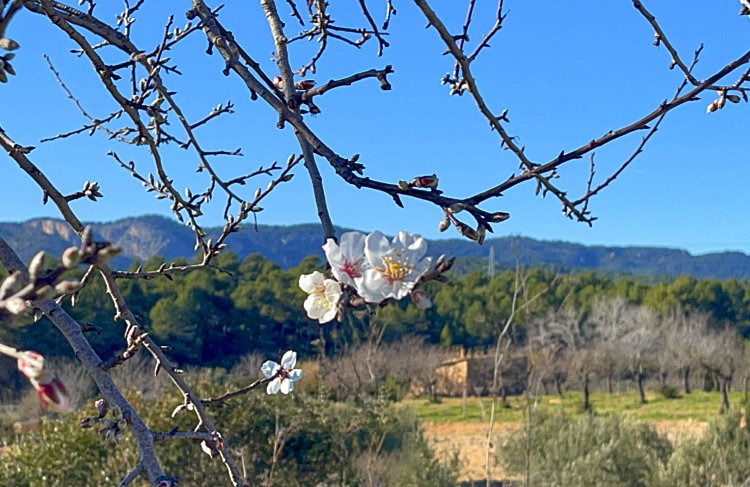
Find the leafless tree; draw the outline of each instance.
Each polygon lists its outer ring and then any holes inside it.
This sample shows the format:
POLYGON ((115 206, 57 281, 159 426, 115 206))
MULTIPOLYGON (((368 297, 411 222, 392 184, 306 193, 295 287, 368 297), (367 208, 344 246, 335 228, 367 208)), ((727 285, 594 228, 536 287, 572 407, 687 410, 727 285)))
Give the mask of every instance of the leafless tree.
POLYGON ((658 355, 659 366, 663 373, 671 369, 679 374, 683 389, 686 394, 692 391, 690 379, 691 373, 695 367, 700 367, 701 348, 703 343, 703 338, 708 332, 708 325, 711 317, 707 314, 694 311, 689 312, 679 307, 668 312, 665 316, 661 317, 659 330, 661 336, 660 341, 663 345, 658 355))
MULTIPOLYGON (((213 402, 198 397, 162 347, 148 334, 123 297, 119 283, 124 279, 165 277, 206 267, 224 249, 230 236, 261 212, 269 194, 303 169, 311 184, 324 238, 336 238, 318 164, 328 164, 343 183, 385 194, 401 207, 406 197, 435 205, 441 228, 454 227, 460 235, 482 243, 487 232, 510 216, 493 204, 503 192, 530 181, 540 194, 557 198, 566 216, 591 225, 590 201, 622 173, 652 137, 667 114, 712 92, 711 112, 745 99, 750 51, 726 60, 724 66, 700 78, 695 74, 700 48, 688 59, 674 47, 664 29, 639 0, 632 4, 654 31, 656 45, 666 49, 670 66, 684 75, 673 96, 621 127, 585 139, 590 141, 535 160, 510 132, 508 110, 488 104, 481 80, 475 76, 474 66, 496 41, 507 17, 502 0, 491 6, 492 16, 482 35, 473 35, 480 20, 473 0, 468 0, 465 20, 445 18, 424 0, 410 1, 443 44, 447 58, 436 52, 437 63, 448 58, 450 72, 443 80, 452 95, 467 95, 498 138, 499 146, 510 153, 518 173, 488 182, 486 188, 469 196, 450 196, 438 188, 438 175, 379 181, 366 171, 367 155, 346 155, 310 123, 310 115, 324 114, 317 102, 346 86, 374 81, 381 90, 390 90, 394 68, 388 65, 350 73, 322 73, 324 56, 347 56, 331 45, 356 47, 374 43, 378 54, 391 45, 386 33, 396 11, 392 0, 382 0, 383 20, 376 22, 366 1, 356 3, 354 17, 325 1, 261 0, 258 14, 268 21, 268 43, 255 42, 243 18, 222 17, 222 7, 199 0, 188 2, 125 1, 122 10, 114 13, 111 2, 79 1, 80 9, 56 0, 0 0, 0 82, 23 82, 24 74, 13 67, 15 51, 28 40, 52 33, 63 34, 76 56, 80 56, 110 102, 94 108, 85 105, 54 70, 62 88, 84 121, 82 126, 47 138, 62 142, 81 134, 99 134, 118 145, 109 155, 127 174, 169 205, 175 217, 194 230, 195 247, 202 257, 196 264, 135 271, 115 270, 107 261, 117 250, 94 239, 73 208, 85 199, 96 202, 105 190, 95 180, 82 183, 81 189, 68 193, 43 170, 46 161, 35 159, 33 143, 22 133, 11 134, 0 129, 0 145, 14 164, 38 185, 43 202, 53 204, 82 243, 51 266, 41 256, 25 266, 4 240, 0 239, 0 260, 10 274, 0 290, 0 323, 10 325, 29 312, 45 314, 62 333, 108 403, 120 408, 138 447, 139 459, 119 485, 126 486, 143 474, 153 486, 173 486, 176 472, 164 473, 153 442, 176 435, 151 430, 126 400, 112 376, 112 370, 144 348, 152 358, 155 371, 165 374, 184 397, 184 407, 195 415, 196 429, 180 436, 217 446, 218 432, 207 407, 213 402), (233 174, 216 161, 242 154, 238 148, 214 148, 201 129, 238 109, 233 102, 223 102, 200 116, 187 109, 179 91, 206 74, 189 72, 185 67, 204 52, 214 58, 213 71, 234 78, 248 97, 268 107, 274 115, 271 125, 290 132, 296 149, 278 148, 286 164, 239 165, 233 174), (81 264, 90 269, 85 276, 99 275, 105 282, 117 323, 123 330, 122 354, 100 358, 83 334, 81 325, 63 310, 58 300, 87 282, 68 284, 61 276, 81 264), (616 140, 639 134, 632 155, 609 170, 603 178, 595 178, 593 151, 616 140), (591 161, 585 192, 573 198, 560 184, 558 169, 587 155, 591 161), (213 201, 221 201, 225 225, 218 235, 209 236, 200 222, 213 201), (139 36, 136 19, 145 20, 171 9, 178 11, 150 36, 139 36), (36 18, 40 30, 16 31, 12 28, 21 17, 36 18), (304 77, 313 72, 331 80, 316 86, 304 77), (187 161, 204 178, 196 183, 184 169, 187 161), (291 13, 293 27, 282 23, 279 8, 291 13), (275 51, 272 65, 261 62, 270 50, 275 51), (177 26, 175 20, 186 13, 189 23, 177 26), (184 70, 188 82, 175 81, 184 70), (318 40, 311 52, 306 40, 318 40)), ((570 361, 585 384, 587 409, 590 370, 587 354, 591 331, 579 316, 559 314, 551 321, 551 331, 571 353, 570 361)), ((232 485, 247 485, 228 448, 218 449, 232 485)), ((742 16, 750 13, 746 0, 740 0, 742 16)), ((258 126, 268 122, 266 117, 258 115, 258 126)), ((240 124, 239 134, 248 129, 240 124)))
POLYGON ((721 395, 721 412, 727 412, 730 406, 728 394, 735 373, 741 368, 744 357, 744 350, 741 343, 740 338, 735 330, 725 329, 708 331, 699 342, 699 351, 698 360, 702 367, 711 374, 718 384, 721 395))
POLYGON ((590 395, 591 383, 596 373, 596 355, 594 345, 597 339, 597 331, 593 323, 586 319, 585 312, 569 305, 561 309, 539 318, 536 326, 539 331, 539 339, 559 348, 562 352, 563 362, 570 374, 578 379, 583 393, 583 399, 582 410, 587 411, 591 410, 590 395))

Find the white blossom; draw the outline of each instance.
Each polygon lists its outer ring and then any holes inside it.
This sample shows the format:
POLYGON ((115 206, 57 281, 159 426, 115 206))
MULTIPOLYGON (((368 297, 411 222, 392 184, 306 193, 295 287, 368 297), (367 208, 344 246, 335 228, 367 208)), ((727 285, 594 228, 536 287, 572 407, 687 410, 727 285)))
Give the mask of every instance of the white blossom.
POLYGON ((427 272, 431 264, 431 257, 425 257, 427 249, 427 243, 420 235, 413 235, 402 231, 391 241, 379 231, 375 231, 367 236, 365 240, 365 255, 371 267, 365 270, 359 291, 360 296, 368 302, 379 303, 389 298, 402 299, 412 291, 418 279, 427 272))
POLYGON ((303 304, 309 318, 318 320, 321 324, 334 320, 338 312, 338 304, 342 294, 341 285, 336 281, 332 279, 327 279, 323 274, 318 271, 314 271, 313 273, 300 276, 299 281, 299 287, 309 295, 303 304))
POLYGON ((331 271, 336 279, 342 283, 357 289, 363 277, 364 271, 369 265, 365 257, 365 235, 359 232, 347 232, 341 235, 340 243, 337 244, 334 240, 329 238, 323 246, 327 260, 331 267, 331 271))
POLYGON ((302 378, 302 370, 293 368, 296 364, 296 352, 289 350, 283 356, 280 364, 270 360, 265 362, 261 367, 262 372, 266 378, 274 378, 267 384, 267 394, 275 394, 280 391, 284 394, 289 394, 293 389, 293 383, 302 378))

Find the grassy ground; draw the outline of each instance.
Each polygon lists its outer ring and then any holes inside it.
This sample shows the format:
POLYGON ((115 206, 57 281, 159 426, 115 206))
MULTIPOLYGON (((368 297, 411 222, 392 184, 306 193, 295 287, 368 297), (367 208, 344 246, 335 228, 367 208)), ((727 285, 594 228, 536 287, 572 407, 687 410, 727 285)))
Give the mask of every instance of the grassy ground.
MULTIPOLYGON (((684 420, 706 421, 719 412, 720 396, 717 392, 695 391, 670 400, 657 393, 647 393, 647 403, 642 405, 636 392, 624 392, 611 394, 598 392, 592 394, 590 399, 594 412, 598 414, 625 414, 635 419, 655 421, 684 420)), ((465 401, 461 398, 442 398, 440 403, 431 403, 423 399, 404 400, 403 404, 413 408, 422 421, 436 424, 458 422, 484 422, 489 421, 491 398, 471 398, 465 401)), ((582 394, 578 392, 569 392, 564 397, 554 396, 544 396, 534 399, 537 407, 550 412, 562 411, 568 414, 572 414, 581 412, 582 394)), ((498 407, 495 413, 495 422, 521 422, 528 403, 524 397, 510 397, 508 408, 498 407)), ((744 400, 744 393, 730 393, 730 407, 741 408, 744 400)))

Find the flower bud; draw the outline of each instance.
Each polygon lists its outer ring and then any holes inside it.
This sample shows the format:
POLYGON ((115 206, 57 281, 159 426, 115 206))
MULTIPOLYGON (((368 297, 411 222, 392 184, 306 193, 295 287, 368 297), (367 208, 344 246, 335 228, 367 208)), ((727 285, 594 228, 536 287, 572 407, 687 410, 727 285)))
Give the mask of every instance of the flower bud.
POLYGON ((46 373, 44 357, 39 353, 31 351, 22 351, 17 361, 17 366, 20 372, 24 374, 28 378, 33 380, 41 378, 46 373))
POLYGON ((398 184, 399 189, 403 190, 404 191, 409 190, 411 187, 408 182, 407 182, 403 180, 399 180, 397 184, 398 184))
POLYGON ((448 229, 450 225, 450 221, 448 217, 444 217, 441 221, 438 228, 440 232, 444 232, 448 229))
POLYGON ((26 301, 19 297, 14 297, 4 302, 5 309, 11 314, 16 315, 23 313, 26 309, 26 301))
POLYGON ((23 282, 23 277, 20 271, 15 271, 4 279, 0 288, 0 299, 5 299, 15 293, 19 291, 22 287, 23 282))
POLYGON ((0 49, 6 50, 7 51, 11 51, 17 49, 18 49, 19 45, 17 42, 9 38, 4 37, 0 37, 0 49))
POLYGON ((438 178, 435 174, 425 176, 420 176, 415 178, 411 180, 409 184, 411 187, 422 188, 436 188, 438 185, 438 178))
POLYGON ((411 300, 415 307, 421 310, 429 309, 432 305, 431 300, 428 293, 421 289, 417 289, 411 292, 411 300))
POLYGON ((83 429, 87 429, 93 427, 96 423, 98 419, 99 418, 93 417, 87 417, 82 419, 79 423, 79 428, 83 429))
POLYGON ((730 102, 735 103, 739 103, 741 100, 740 96, 733 94, 727 94, 726 97, 730 102))
POLYGON ((458 213, 462 211, 466 208, 466 204, 461 202, 457 202, 449 206, 448 209, 452 214, 458 213))
POLYGON ((49 383, 43 384, 38 384, 36 388, 40 402, 43 408, 56 412, 61 413, 68 411, 70 407, 70 402, 67 390, 62 382, 55 376, 49 383))
POLYGON ((485 239, 486 233, 486 228, 485 226, 480 224, 477 229, 477 241, 479 245, 482 245, 485 239))
POLYGON ((494 222, 501 222, 507 220, 510 216, 511 215, 505 212, 496 212, 491 215, 491 220, 494 222))
POLYGON ((72 294, 80 288, 80 282, 76 280, 64 280, 59 282, 55 285, 55 289, 58 293, 63 294, 72 294))
POLYGON ((78 247, 69 247, 65 249, 62 255, 62 263, 66 269, 71 269, 76 267, 80 264, 81 260, 81 256, 78 247))
POLYGON ((312 88, 317 84, 314 80, 308 80, 310 79, 306 80, 302 80, 295 83, 295 89, 303 91, 306 91, 312 88))
POLYGON ((105 417, 108 411, 108 403, 103 399, 98 399, 95 403, 95 408, 97 409, 98 417, 98 418, 102 418, 105 417))

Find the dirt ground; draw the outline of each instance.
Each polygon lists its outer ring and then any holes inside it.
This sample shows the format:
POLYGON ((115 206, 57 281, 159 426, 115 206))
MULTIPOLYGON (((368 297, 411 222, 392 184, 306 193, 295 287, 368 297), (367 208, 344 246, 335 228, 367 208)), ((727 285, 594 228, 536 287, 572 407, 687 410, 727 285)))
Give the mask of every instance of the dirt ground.
MULTIPOLYGON (((426 435, 431 441, 439 458, 448 460, 457 450, 461 464, 461 471, 460 480, 464 483, 486 479, 485 468, 488 425, 486 423, 466 422, 455 422, 438 424, 424 423, 423 427, 426 435)), ((669 439, 674 442, 687 435, 691 436, 703 434, 708 423, 693 420, 653 421, 654 426, 660 434, 666 434, 669 439)), ((494 455, 495 449, 501 447, 503 443, 512 433, 520 428, 523 424, 515 422, 509 423, 495 423, 493 434, 499 440, 492 447, 491 451, 494 455)), ((500 481, 506 476, 500 466, 492 465, 491 479, 500 481)))

